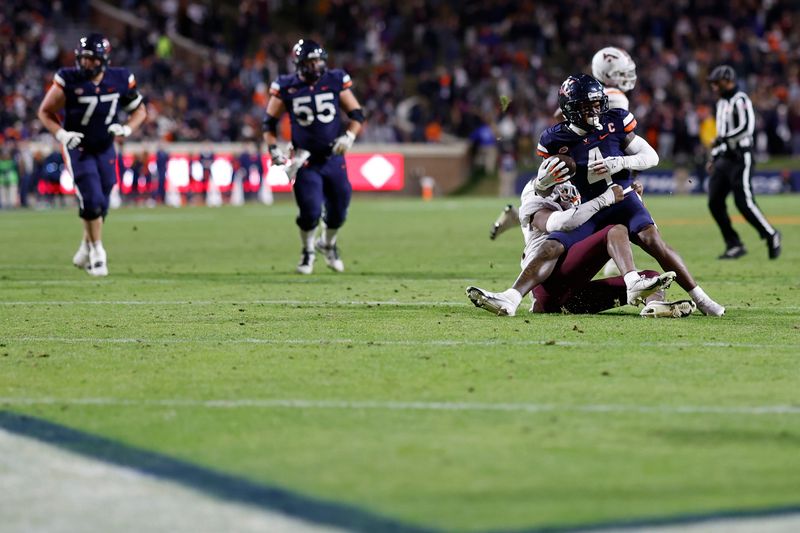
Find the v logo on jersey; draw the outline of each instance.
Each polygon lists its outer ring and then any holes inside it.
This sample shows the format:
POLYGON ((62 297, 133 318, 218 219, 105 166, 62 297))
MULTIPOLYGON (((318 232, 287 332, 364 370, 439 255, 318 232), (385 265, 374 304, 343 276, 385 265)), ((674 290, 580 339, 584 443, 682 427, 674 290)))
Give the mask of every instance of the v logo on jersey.
POLYGON ((601 140, 603 140, 611 134, 609 133, 605 133, 607 134, 600 135, 599 138, 601 140))
POLYGON ((583 139, 584 144, 589 144, 589 142, 590 142, 588 137, 583 139))

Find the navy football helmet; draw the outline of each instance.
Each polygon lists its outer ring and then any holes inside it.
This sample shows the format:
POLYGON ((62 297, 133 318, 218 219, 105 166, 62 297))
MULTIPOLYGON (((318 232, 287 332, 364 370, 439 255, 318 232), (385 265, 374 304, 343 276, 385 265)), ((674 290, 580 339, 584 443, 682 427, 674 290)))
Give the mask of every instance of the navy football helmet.
POLYGON ((75 57, 76 65, 87 78, 93 78, 105 70, 108 63, 111 49, 110 42, 102 35, 98 33, 92 33, 87 36, 81 38, 78 46, 75 51, 75 57), (100 65, 90 68, 84 67, 81 63, 81 58, 88 58, 100 60, 100 65))
POLYGON ((601 83, 593 77, 585 74, 570 76, 561 84, 558 100, 560 109, 567 121, 587 131, 600 128, 600 116, 609 110, 608 98, 601 83))
POLYGON ((305 39, 301 39, 294 45, 292 53, 292 57, 298 73, 303 80, 309 83, 313 83, 319 79, 326 70, 326 61, 328 56, 326 50, 319 44, 312 40, 305 39))

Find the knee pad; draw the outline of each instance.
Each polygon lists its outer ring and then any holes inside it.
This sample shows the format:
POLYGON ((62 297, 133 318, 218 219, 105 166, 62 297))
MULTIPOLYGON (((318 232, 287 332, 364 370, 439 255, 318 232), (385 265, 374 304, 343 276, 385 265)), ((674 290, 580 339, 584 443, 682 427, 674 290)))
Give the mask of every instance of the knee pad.
POLYGON ((106 214, 101 206, 92 206, 91 207, 79 209, 79 217, 83 219, 91 221, 102 217, 104 218, 106 214))
POLYGON ((346 217, 346 213, 344 213, 340 216, 333 216, 326 214, 325 219, 325 224, 327 228, 334 229, 339 229, 344 224, 346 217))
POLYGON ((317 227, 321 213, 314 217, 301 214, 296 217, 296 223, 302 231, 310 231, 317 227))

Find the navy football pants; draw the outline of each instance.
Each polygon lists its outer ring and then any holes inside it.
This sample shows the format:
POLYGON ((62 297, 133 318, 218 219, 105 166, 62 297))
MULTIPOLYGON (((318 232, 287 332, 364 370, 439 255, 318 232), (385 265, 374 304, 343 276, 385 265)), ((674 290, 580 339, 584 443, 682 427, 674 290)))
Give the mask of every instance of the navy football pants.
POLYGON ((107 215, 109 206, 109 196, 114 186, 117 182, 117 154, 113 144, 103 151, 95 153, 85 151, 81 149, 64 149, 65 164, 74 178, 79 205, 79 217, 88 220, 93 220, 107 215))
POLYGON ((323 162, 319 163, 310 163, 299 170, 294 185, 295 198, 300 211, 296 221, 301 230, 310 231, 316 227, 322 214, 323 204, 325 208, 325 225, 332 229, 337 229, 344 224, 352 194, 352 188, 347 176, 344 156, 332 155, 323 162))

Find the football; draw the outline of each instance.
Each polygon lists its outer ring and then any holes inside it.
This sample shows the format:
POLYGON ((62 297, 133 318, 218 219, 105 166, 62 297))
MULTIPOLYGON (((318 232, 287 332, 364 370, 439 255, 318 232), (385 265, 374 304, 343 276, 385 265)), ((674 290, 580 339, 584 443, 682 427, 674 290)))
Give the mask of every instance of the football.
POLYGON ((564 154, 557 154, 553 156, 565 162, 569 171, 569 176, 571 177, 575 175, 577 168, 575 160, 571 156, 564 154))

